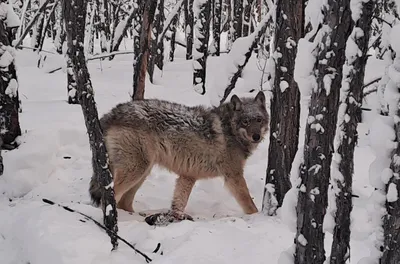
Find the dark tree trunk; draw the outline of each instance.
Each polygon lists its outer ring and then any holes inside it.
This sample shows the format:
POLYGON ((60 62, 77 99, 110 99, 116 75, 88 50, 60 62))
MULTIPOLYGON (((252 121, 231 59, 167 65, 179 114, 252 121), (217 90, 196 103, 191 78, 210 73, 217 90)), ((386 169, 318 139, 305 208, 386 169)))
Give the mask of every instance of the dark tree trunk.
POLYGON ((66 35, 64 27, 62 9, 62 5, 63 4, 59 3, 56 8, 55 14, 56 18, 55 25, 55 29, 56 33, 55 34, 54 44, 56 48, 57 52, 57 53, 62 54, 62 47, 66 37, 66 35))
MULTIPOLYGON (((116 40, 117 41, 113 42, 113 46, 112 51, 118 51, 119 49, 119 47, 127 31, 132 25, 132 23, 133 19, 139 15, 140 10, 139 6, 135 7, 133 6, 131 11, 129 15, 126 19, 126 21, 123 29, 121 33, 117 37, 116 35, 116 40)), ((121 21, 120 23, 122 23, 121 21)))
POLYGON ((276 8, 276 21, 274 41, 274 46, 276 51, 283 55, 279 58, 275 58, 275 76, 273 88, 273 95, 271 101, 270 143, 269 147, 268 164, 266 176, 266 186, 264 194, 263 206, 263 210, 267 210, 270 215, 274 214, 277 207, 281 207, 286 193, 291 187, 290 178, 290 174, 293 160, 297 151, 300 113, 300 92, 297 84, 294 78, 295 61, 297 53, 297 44, 300 38, 304 37, 304 15, 305 1, 278 0, 275 2, 276 8), (275 199, 278 204, 274 204, 275 199))
MULTIPOLYGON (((243 17, 243 28, 242 35, 244 36, 248 36, 251 32, 250 33, 251 25, 251 13, 254 0, 247 0, 247 4, 244 6, 243 17)), ((296 1, 291 3, 294 5, 300 4, 298 3, 303 1, 296 1)), ((285 2, 291 2, 289 0, 285 2)), ((299 9, 298 12, 301 12, 299 9)), ((289 19, 290 19, 289 15, 288 18, 289 19)))
POLYGON ((243 24, 243 0, 234 0, 233 11, 233 30, 234 28, 233 37, 233 42, 238 38, 242 37, 243 36, 242 32, 243 24))
POLYGON ((108 52, 107 47, 109 43, 110 39, 110 29, 108 3, 109 0, 96 0, 97 2, 97 6, 99 10, 98 15, 99 13, 100 22, 98 26, 100 33, 100 42, 101 52, 108 52))
POLYGON ((195 7, 198 12, 194 15, 196 15, 194 28, 195 30, 194 48, 196 49, 196 55, 193 56, 193 63, 194 67, 193 76, 193 85, 196 92, 203 95, 206 93, 205 85, 206 79, 206 68, 208 53, 208 49, 209 33, 211 14, 211 1, 202 2, 198 3, 197 0, 194 3, 195 7))
MULTIPOLYGON (((15 49, 16 48, 21 45, 23 41, 26 36, 30 31, 30 30, 40 18, 41 16, 45 11, 47 6, 51 0, 46 0, 39 8, 37 12, 34 15, 32 19, 29 23, 25 28, 24 31, 19 38, 15 45, 15 49)), ((60 0, 55 0, 55 2, 58 2, 60 0)))
POLYGON ((92 151, 92 164, 95 174, 93 177, 98 177, 99 181, 104 189, 102 200, 103 209, 104 225, 114 233, 108 232, 113 248, 116 249, 118 245, 117 237, 114 235, 118 232, 117 219, 117 214, 116 205, 114 197, 113 178, 109 168, 107 150, 104 142, 102 129, 100 125, 96 104, 94 100, 94 95, 89 73, 87 67, 84 52, 84 48, 82 44, 84 40, 85 20, 87 8, 87 0, 75 0, 73 1, 63 0, 63 9, 65 20, 65 25, 67 33, 67 42, 70 53, 75 55, 70 58, 72 59, 73 71, 77 81, 77 88, 88 134, 89 136, 90 147, 92 151))
MULTIPOLYGON (((119 13, 121 5, 120 0, 112 0, 110 3, 111 8, 111 12, 112 16, 111 15, 112 21, 111 20, 112 30, 110 40, 110 53, 113 49, 114 45, 114 39, 116 31, 116 28, 120 21, 119 18, 119 13)), ((113 57, 109 57, 111 61, 112 58, 113 57)))
POLYGON ((42 12, 39 17, 36 25, 34 29, 34 33, 33 46, 33 51, 37 51, 39 49, 41 40, 42 38, 43 30, 45 21, 45 17, 46 15, 44 10, 43 14, 42 12))
POLYGON ((78 96, 77 91, 77 83, 73 72, 73 68, 72 57, 74 57, 73 51, 71 49, 67 49, 66 55, 67 61, 67 87, 68 103, 71 104, 79 104, 78 96))
MULTIPOLYGON (((39 51, 41 51, 43 49, 43 45, 47 34, 45 33, 49 32, 49 27, 51 23, 51 19, 54 15, 56 9, 59 4, 59 2, 55 2, 57 3, 54 3, 52 8, 49 13, 47 17, 45 16, 44 22, 43 24, 41 36, 38 46, 39 51)), ((50 30, 52 30, 51 28, 50 30)))
POLYGON ((329 0, 323 9, 325 30, 320 29, 316 38, 321 41, 316 48, 316 58, 314 71, 316 75, 316 86, 311 92, 311 99, 309 109, 309 117, 305 125, 305 138, 304 159, 300 167, 300 177, 301 181, 296 210, 297 214, 297 230, 295 242, 296 246, 295 253, 295 264, 323 264, 325 260, 323 221, 327 206, 327 193, 329 182, 334 138, 336 129, 339 89, 341 85, 343 65, 345 61, 345 54, 346 42, 351 32, 352 24, 350 6, 350 0, 329 0), (323 61, 325 63, 317 63, 323 61))
POLYGON ((186 59, 191 61, 192 57, 194 30, 194 23, 193 4, 194 0, 185 0, 184 5, 185 25, 186 46, 186 59))
POLYGON ((19 120, 19 110, 20 106, 18 90, 18 81, 16 72, 15 61, 12 54, 6 49, 6 46, 10 46, 4 23, 0 21, 0 56, 4 56, 6 58, 10 58, 10 61, 8 65, 1 65, 0 70, 0 137, 2 140, 2 144, 0 144, 0 150, 3 144, 16 145, 14 142, 17 137, 21 135, 21 130, 19 120))
POLYGON ((145 4, 143 13, 142 17, 143 17, 142 21, 140 37, 140 48, 138 56, 135 58, 134 67, 133 91, 132 100, 139 100, 144 98, 145 86, 145 79, 149 57, 151 34, 152 23, 154 19, 155 11, 157 5, 157 1, 147 1, 145 4))
POLYGON ((331 182, 334 191, 336 203, 335 224, 331 254, 330 259, 330 264, 339 264, 346 263, 350 257, 350 223, 351 219, 350 214, 352 210, 352 185, 354 169, 354 150, 358 139, 357 128, 358 122, 360 122, 358 114, 361 110, 363 91, 365 68, 368 59, 367 54, 371 29, 372 16, 374 8, 375 2, 371 0, 363 4, 362 13, 361 17, 356 22, 352 33, 350 37, 357 45, 362 54, 348 57, 344 67, 344 73, 341 90, 341 98, 339 106, 337 130, 335 136, 338 143, 335 150, 335 157, 340 156, 339 160, 333 159, 332 164, 332 169, 331 182), (360 27, 365 34, 361 35, 358 32, 360 27))
POLYGON ((228 78, 230 78, 230 82, 226 88, 225 88, 223 96, 220 102, 221 105, 224 102, 235 87, 236 83, 238 79, 241 75, 244 68, 247 64, 253 52, 260 40, 263 36, 269 34, 266 31, 268 27, 271 20, 271 12, 269 12, 260 24, 252 36, 253 39, 244 56, 245 57, 242 64, 238 65, 234 65, 237 67, 237 71, 231 76, 228 78))
POLYGON ((212 15, 213 21, 213 27, 212 25, 213 31, 213 52, 211 52, 211 54, 216 56, 220 56, 220 43, 221 27, 222 7, 222 0, 213 0, 213 17, 212 15))
POLYGON ((174 61, 175 46, 177 26, 179 19, 179 13, 178 15, 174 17, 173 21, 171 24, 171 33, 172 31, 170 42, 170 46, 169 61, 174 61))
POLYGON ((163 31, 165 17, 164 14, 164 0, 157 0, 157 6, 154 18, 154 22, 152 23, 151 32, 152 30, 150 46, 149 61, 147 69, 149 74, 149 79, 153 84, 154 71, 154 67, 157 66, 161 71, 163 68, 163 60, 164 54, 163 50, 164 50, 163 40, 159 41, 158 40, 163 31))
POLYGON ((134 5, 135 6, 137 6, 138 12, 134 19, 133 27, 134 31, 133 44, 134 53, 133 66, 133 89, 132 100, 134 97, 135 91, 139 80, 139 76, 138 75, 140 71, 139 68, 139 62, 141 50, 141 37, 143 17, 144 13, 144 9, 146 1, 142 0, 135 0, 134 5))

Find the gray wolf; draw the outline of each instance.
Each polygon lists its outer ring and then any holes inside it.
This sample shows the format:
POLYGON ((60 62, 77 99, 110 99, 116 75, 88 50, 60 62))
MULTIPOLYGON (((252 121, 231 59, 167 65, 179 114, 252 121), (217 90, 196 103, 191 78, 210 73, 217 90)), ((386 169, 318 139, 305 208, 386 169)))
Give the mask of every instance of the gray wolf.
MULTIPOLYGON (((134 211, 132 205, 136 193, 151 171, 152 167, 156 164, 178 175, 176 182, 170 213, 178 220, 193 219, 188 215, 184 213, 191 191, 197 180, 222 176, 226 186, 246 214, 250 214, 258 212, 249 192, 243 173, 246 160, 264 138, 268 130, 269 118, 265 104, 265 95, 261 91, 253 98, 243 98, 233 95, 230 101, 216 107, 208 107, 198 106, 192 107, 156 99, 145 99, 126 102, 117 105, 100 119, 104 139, 109 156, 110 168, 114 178, 114 188, 117 207, 130 212, 134 211)), ((89 192, 94 205, 99 206, 101 202, 102 188, 99 183, 97 177, 93 175, 90 183, 89 192)))

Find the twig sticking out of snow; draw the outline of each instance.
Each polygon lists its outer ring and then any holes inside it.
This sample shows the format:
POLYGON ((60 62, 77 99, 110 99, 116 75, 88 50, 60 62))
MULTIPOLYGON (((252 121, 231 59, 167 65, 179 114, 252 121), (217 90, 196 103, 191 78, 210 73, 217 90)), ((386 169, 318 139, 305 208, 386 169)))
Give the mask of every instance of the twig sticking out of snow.
POLYGON ((71 212, 79 214, 93 221, 96 225, 105 230, 108 232, 112 233, 114 235, 137 253, 144 257, 146 261, 146 263, 149 263, 153 260, 150 258, 145 254, 139 250, 137 249, 131 244, 124 239, 119 236, 118 234, 107 228, 99 222, 91 217, 91 216, 85 214, 70 208, 66 206, 61 205, 45 198, 44 198, 41 200, 45 203, 52 205, 56 205, 63 208, 64 209, 69 212, 71 212))

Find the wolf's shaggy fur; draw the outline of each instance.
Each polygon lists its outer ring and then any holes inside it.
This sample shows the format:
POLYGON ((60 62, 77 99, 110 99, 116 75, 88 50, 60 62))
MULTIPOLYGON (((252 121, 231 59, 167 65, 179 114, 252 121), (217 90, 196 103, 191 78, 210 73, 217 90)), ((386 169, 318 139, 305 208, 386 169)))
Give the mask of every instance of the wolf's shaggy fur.
MULTIPOLYGON (((179 217, 185 218, 184 210, 196 180, 214 177, 223 176, 226 185, 245 213, 250 214, 258 211, 251 197, 243 175, 245 161, 263 138, 268 130, 269 118, 265 106, 265 95, 260 91, 255 98, 245 98, 239 99, 236 95, 232 96, 231 101, 214 108, 206 108, 202 106, 190 107, 175 103, 155 99, 137 100, 119 104, 108 113, 103 116, 100 120, 110 160, 110 165, 114 179, 115 198, 118 208, 133 212, 132 204, 135 194, 151 171, 153 165, 157 164, 175 173, 179 176, 176 182, 171 209, 173 213, 179 217)), ((97 206, 100 204, 102 189, 95 174, 92 178, 89 191, 93 201, 97 206)))

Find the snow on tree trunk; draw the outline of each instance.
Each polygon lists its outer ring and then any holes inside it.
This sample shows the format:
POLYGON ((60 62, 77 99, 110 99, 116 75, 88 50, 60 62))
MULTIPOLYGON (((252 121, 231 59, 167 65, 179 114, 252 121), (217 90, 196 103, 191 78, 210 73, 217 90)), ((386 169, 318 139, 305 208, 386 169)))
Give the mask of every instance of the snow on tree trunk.
POLYGON ((222 8, 222 0, 213 0, 213 14, 212 18, 213 24, 212 23, 213 35, 213 40, 212 45, 210 51, 211 54, 216 56, 220 56, 220 47, 221 39, 220 41, 221 32, 221 28, 222 8))
POLYGON ((195 0, 193 6, 194 13, 195 17, 194 32, 195 37, 194 41, 193 64, 193 82, 194 90, 198 93, 204 95, 206 91, 205 87, 206 77, 206 69, 208 53, 209 31, 210 27, 211 11, 211 1, 205 0, 195 0))
POLYGON ((88 11, 87 9, 88 15, 86 21, 86 26, 85 31, 86 29, 85 36, 85 54, 93 54, 94 50, 94 38, 95 28, 94 28, 96 13, 97 10, 96 1, 90 1, 88 4, 88 11))
POLYGON ((96 0, 97 2, 97 6, 99 10, 98 13, 100 20, 98 27, 100 31, 100 42, 101 52, 103 53, 108 51, 109 44, 110 38, 110 27, 109 18, 108 1, 110 0, 96 0))
MULTIPOLYGON (((111 0, 110 4, 111 8, 111 28, 110 47, 110 52, 111 52, 114 46, 114 42, 116 33, 117 31, 117 27, 119 23, 119 13, 121 4, 121 0, 111 0)), ((112 58, 110 57, 109 57, 110 59, 112 58)))
POLYGON ((137 57, 135 57, 134 68, 133 90, 132 99, 134 100, 143 99, 145 90, 145 80, 150 49, 151 33, 152 24, 154 19, 155 12, 157 5, 157 1, 147 1, 144 6, 142 23, 140 33, 140 38, 139 47, 140 45, 139 53, 137 57))
POLYGON ((400 25, 398 24, 392 28, 390 36, 390 45, 396 54, 396 56, 392 64, 389 69, 389 80, 385 88, 384 97, 388 103, 389 115, 393 120, 394 122, 395 141, 393 145, 394 149, 392 152, 390 167, 382 172, 381 179, 385 185, 386 199, 386 209, 387 213, 384 218, 383 224, 384 232, 384 242, 383 253, 379 263, 390 264, 395 264, 400 263, 400 201, 399 197, 400 191, 400 180, 399 176, 400 172, 400 86, 399 82, 400 78, 400 25))
POLYGON ((271 113, 269 154, 263 203, 263 211, 265 211, 270 215, 274 214, 277 208, 282 206, 283 200, 286 193, 291 187, 290 178, 291 167, 297 150, 300 113, 300 92, 294 77, 295 60, 297 52, 297 44, 300 38, 304 37, 304 11, 305 5, 304 1, 277 0, 275 3, 276 7, 276 19, 274 39, 274 43, 275 51, 272 58, 275 66, 273 81, 273 92, 270 109, 271 113))
POLYGON ((176 16, 175 16, 171 24, 171 33, 172 31, 170 42, 170 48, 169 57, 169 61, 174 61, 174 56, 176 44, 175 45, 176 40, 176 36, 178 21, 179 23, 179 14, 176 16))
MULTIPOLYGON (((244 36, 248 36, 251 32, 250 33, 251 27, 251 14, 253 3, 254 0, 244 0, 243 20, 243 23, 242 28, 243 26, 242 35, 244 36)), ((295 3, 299 2, 300 1, 296 1, 295 3)))
POLYGON ((185 28, 186 48, 186 58, 187 60, 191 60, 193 55, 193 48, 194 28, 194 17, 193 8, 194 0, 185 0, 184 5, 185 24, 185 28))
MULTIPOLYGON (((51 0, 47 0, 41 4, 39 8, 36 12, 31 20, 25 28, 23 32, 19 38, 16 42, 15 46, 16 48, 20 45, 21 45, 24 39, 29 32, 30 30, 36 23, 40 18, 41 16, 45 11, 47 6, 51 0)), ((35 37, 34 35, 30 38, 32 38, 32 41, 34 41, 33 38, 35 37)), ((61 0, 55 0, 54 3, 55 3, 61 0)))
POLYGON ((163 41, 162 38, 159 42, 159 37, 163 32, 165 16, 164 13, 164 0, 157 0, 157 6, 154 17, 154 20, 152 24, 151 33, 150 51, 149 56, 149 62, 147 68, 149 74, 149 78, 152 83, 154 82, 154 74, 155 66, 158 66, 158 71, 162 71, 163 67, 164 49, 163 41))
POLYGON ((25 0, 23 4, 23 6, 21 12, 20 18, 21 22, 21 25, 18 27, 16 37, 18 40, 20 36, 23 31, 25 23, 25 18, 28 7, 31 1, 32 0, 25 0))
POLYGON ((114 233, 108 232, 111 239, 112 248, 116 249, 118 245, 117 237, 114 234, 118 233, 116 204, 114 198, 113 177, 110 171, 108 161, 108 153, 104 142, 102 129, 100 125, 96 104, 94 100, 94 93, 86 63, 83 46, 87 0, 73 0, 69 1, 63 1, 63 9, 65 20, 65 25, 67 33, 67 41, 69 53, 75 55, 71 57, 73 70, 77 83, 77 88, 80 98, 81 105, 89 138, 90 145, 92 152, 92 164, 95 174, 104 189, 102 200, 104 223, 105 227, 114 233))
POLYGON ((38 44, 38 49, 41 50, 43 49, 44 42, 51 22, 51 18, 54 14, 58 4, 59 4, 59 2, 55 2, 57 3, 54 3, 48 15, 46 16, 45 17, 42 30, 41 36, 40 40, 38 44))
POLYGON ((350 0, 328 0, 322 9, 324 15, 323 22, 314 39, 316 58, 313 62, 316 82, 311 93, 311 99, 305 133, 304 159, 300 166, 300 176, 301 182, 297 206, 297 231, 295 241, 296 246, 295 253, 295 264, 322 264, 325 260, 323 222, 327 205, 327 196, 330 174, 330 168, 332 157, 332 148, 336 127, 339 93, 342 77, 342 71, 345 60, 345 52, 346 42, 351 32, 352 24, 350 6, 350 0))
POLYGON ((62 4, 61 3, 57 5, 55 13, 56 19, 55 24, 56 36, 55 34, 54 44, 57 51, 57 53, 62 54, 62 47, 66 37, 66 35, 63 20, 62 8, 62 4))
MULTIPOLYGON (((17 137, 21 135, 21 130, 19 120, 19 110, 20 106, 18 90, 19 86, 16 70, 15 61, 15 49, 11 47, 5 29, 4 23, 0 23, 0 136, 3 144, 13 145, 17 137)), ((0 150, 2 146, 0 143, 0 150)))
POLYGON ((359 5, 352 6, 352 18, 355 24, 346 46, 346 60, 343 70, 343 76, 340 94, 336 133, 334 141, 334 151, 331 168, 331 188, 329 191, 329 199, 328 210, 324 222, 324 228, 333 234, 333 240, 330 259, 330 264, 337 264, 346 263, 350 257, 350 226, 352 206, 352 185, 354 169, 354 150, 358 139, 357 126, 359 121, 362 102, 363 90, 363 85, 368 48, 371 29, 372 16, 374 9, 374 1, 370 0, 359 5))
POLYGON ((140 11, 137 2, 136 3, 135 1, 129 14, 124 20, 120 21, 115 31, 114 35, 113 46, 112 51, 118 51, 120 45, 122 41, 124 36, 127 32, 127 30, 131 27, 133 19, 138 15, 140 11))
POLYGON ((228 77, 228 85, 223 89, 222 95, 218 95, 219 98, 221 98, 219 102, 221 104, 227 99, 229 95, 235 87, 236 83, 238 79, 241 75, 244 68, 247 64, 251 56, 253 51, 264 35, 268 35, 270 33, 266 32, 272 19, 272 13, 276 9, 272 8, 265 16, 258 26, 256 30, 252 34, 247 37, 243 37, 235 42, 234 45, 228 55, 233 64, 228 77))
POLYGON ((233 29, 233 38, 232 40, 233 42, 238 38, 242 37, 243 21, 243 4, 244 0, 233 0, 233 19, 232 23, 233 29))
POLYGON ((38 48, 39 50, 40 42, 40 41, 42 37, 43 30, 45 19, 45 11, 40 14, 36 24, 34 28, 33 33, 31 39, 31 47, 34 48, 33 51, 37 51, 38 48))

